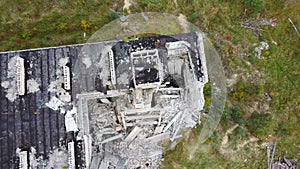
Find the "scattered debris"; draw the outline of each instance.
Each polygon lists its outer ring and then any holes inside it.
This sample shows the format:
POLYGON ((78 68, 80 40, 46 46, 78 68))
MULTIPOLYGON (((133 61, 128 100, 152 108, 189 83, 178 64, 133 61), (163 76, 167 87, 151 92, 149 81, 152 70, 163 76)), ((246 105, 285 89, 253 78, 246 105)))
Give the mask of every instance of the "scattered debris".
POLYGON ((6 95, 7 99, 12 102, 20 95, 24 95, 25 93, 25 76, 24 59, 22 58, 18 55, 17 55, 9 59, 7 73, 7 79, 1 83, 1 86, 6 89, 7 94, 6 95))
POLYGON ((266 42, 260 42, 259 46, 255 47, 255 52, 257 57, 260 58, 262 53, 262 51, 267 50, 269 50, 269 44, 266 42))
POLYGON ((299 38, 300 36, 300 35, 297 28, 294 24, 292 20, 291 21, 290 16, 288 19, 289 21, 292 25, 298 36, 299 38))
POLYGON ((23 151, 17 150, 17 153, 19 157, 19 169, 28 169, 29 167, 29 159, 28 161, 29 157, 28 159, 29 152, 27 151, 23 151))
POLYGON ((92 65, 92 62, 89 57, 84 57, 83 56, 82 61, 85 65, 87 69, 88 68, 92 65))
MULTIPOLYGON (((115 42, 114 47, 108 42, 94 44, 103 53, 99 54, 94 50, 86 53, 82 52, 83 58, 74 58, 77 62, 81 62, 78 70, 69 65, 78 65, 68 60, 69 47, 65 50, 55 49, 40 50, 35 53, 40 59, 32 58, 27 63, 36 64, 41 64, 40 68, 32 73, 27 81, 28 86, 27 91, 32 94, 21 98, 22 103, 33 105, 37 104, 36 108, 28 110, 14 108, 12 112, 26 113, 30 115, 36 114, 36 128, 44 129, 35 131, 37 139, 32 142, 27 138, 26 146, 33 144, 37 149, 27 147, 26 152, 19 153, 22 157, 20 164, 26 168, 55 168, 139 168, 158 168, 164 154, 163 142, 173 141, 182 137, 181 130, 193 127, 199 122, 204 104, 203 88, 208 79, 203 42, 203 33, 190 33, 177 35, 140 38, 127 42, 115 42), (43 133, 50 125, 57 130, 49 129, 49 133, 59 133, 52 137, 43 133), (40 79, 50 81, 49 86, 37 84, 40 79), (52 116, 48 108, 61 113, 52 116), (49 69, 44 72, 43 66, 50 63, 55 65, 48 65, 49 69), (48 61, 41 61, 40 56, 47 56, 48 61), (71 80, 77 81, 78 84, 71 85, 71 80), (84 78, 78 77, 77 74, 84 75, 84 78), (76 97, 72 99, 71 90, 76 97), (31 102, 26 99, 37 100, 31 102), (44 119, 50 117, 49 121, 44 119), (73 80, 72 75, 76 76, 73 80), (43 116, 38 115, 40 112, 43 116)), ((12 69, 1 83, 13 100, 18 97, 18 91, 16 75, 17 71, 15 66, 19 56, 8 59, 8 69, 12 69)), ((22 72, 20 67, 19 74, 22 72)))
POLYGON ((127 22, 128 21, 128 17, 123 15, 122 15, 119 17, 121 22, 127 22))
POLYGON ((4 80, 1 84, 2 87, 6 89, 9 87, 10 83, 11 82, 5 81, 4 80))
POLYGON ((49 102, 45 104, 46 106, 56 111, 60 109, 64 104, 63 102, 56 97, 55 96, 51 98, 49 102))
POLYGON ((263 18, 261 22, 261 25, 268 26, 272 26, 273 27, 277 26, 278 23, 277 18, 273 17, 270 19, 263 18))
POLYGON ((63 57, 65 58, 60 58, 59 60, 59 64, 62 68, 63 67, 69 62, 69 58, 67 57, 63 57))
MULTIPOLYGON (((204 50, 203 43, 198 44, 201 48, 194 47, 191 42, 180 40, 174 41, 160 40, 160 47, 167 51, 164 54, 155 44, 151 47, 152 41, 144 39, 130 42, 120 47, 113 48, 105 53, 99 62, 105 64, 101 64, 100 81, 103 86, 109 86, 102 91, 92 92, 84 92, 76 95, 77 101, 78 114, 74 113, 79 130, 77 138, 84 143, 82 153, 86 162, 86 168, 116 168, 120 167, 125 168, 158 168, 159 163, 163 158, 163 152, 162 141, 173 141, 181 137, 180 131, 187 128, 194 127, 200 119, 200 110, 202 110, 204 105, 204 99, 202 91, 205 84, 208 80, 206 69, 204 51, 198 53, 198 50, 204 50), (129 50, 115 50, 127 47, 129 50)), ((65 119, 71 117, 71 113, 67 113, 65 119)), ((74 118, 70 118, 74 126, 74 118)), ((200 43, 203 37, 199 35, 200 43)), ((153 42, 158 42, 154 38, 153 42)))
POLYGON ((276 161, 274 161, 274 157, 276 149, 276 142, 274 143, 267 143, 266 142, 261 145, 264 147, 266 147, 268 159, 268 169, 298 169, 297 160, 291 159, 285 158, 287 157, 280 158, 276 161), (273 144, 273 149, 272 147, 272 144, 273 144), (272 155, 271 153, 272 150, 272 155))
POLYGON ((247 20, 242 23, 242 27, 244 28, 253 30, 253 31, 256 35, 260 35, 262 30, 263 32, 264 30, 260 28, 260 24, 258 22, 252 21, 251 21, 247 19, 247 20))
POLYGON ((46 164, 47 164, 45 168, 62 169, 68 167, 68 154, 66 150, 60 149, 57 149, 53 150, 53 152, 49 154, 49 158, 46 162, 46 164))
POLYGON ((77 132, 78 130, 78 128, 76 123, 74 117, 77 113, 77 110, 74 106, 73 109, 72 109, 65 114, 65 122, 66 132, 72 132, 70 131, 77 132))
POLYGON ((27 79, 27 91, 28 93, 32 93, 36 92, 40 90, 39 87, 40 85, 36 82, 37 81, 33 79, 29 79, 28 81, 27 79))
POLYGON ((268 102, 272 101, 272 97, 267 93, 263 94, 266 96, 268 102))

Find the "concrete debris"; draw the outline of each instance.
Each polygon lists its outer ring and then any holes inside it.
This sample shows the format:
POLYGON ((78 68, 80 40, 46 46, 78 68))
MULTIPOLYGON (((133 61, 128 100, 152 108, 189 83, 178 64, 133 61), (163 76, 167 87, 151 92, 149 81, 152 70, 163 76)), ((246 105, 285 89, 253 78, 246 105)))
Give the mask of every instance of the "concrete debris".
POLYGON ((71 71, 69 66, 67 66, 68 62, 68 58, 61 58, 59 61, 61 68, 56 70, 56 72, 57 80, 53 81, 51 81, 48 87, 48 91, 56 94, 60 100, 66 103, 72 102, 71 101, 71 96, 70 92, 71 88, 71 71))
MULTIPOLYGON (((71 120, 66 125, 78 125, 78 129, 77 141, 83 142, 82 153, 86 162, 86 168, 131 168, 158 168, 160 162, 163 158, 164 149, 161 144, 166 141, 173 141, 183 136, 179 133, 184 129, 194 127, 200 119, 200 112, 203 108, 204 104, 203 90, 204 84, 208 81, 203 43, 197 44, 200 46, 194 46, 195 43, 184 40, 159 40, 154 38, 149 40, 137 40, 124 44, 128 50, 123 50, 125 46, 116 46, 111 49, 106 49, 107 54, 103 54, 98 66, 102 66, 99 73, 100 81, 99 86, 104 86, 100 90, 88 92, 85 91, 76 95, 78 113, 73 113, 67 112, 65 118, 71 120), (157 46, 158 44, 165 49, 162 52, 157 46)), ((80 60, 88 67, 92 67, 91 58, 85 56, 80 60)), ((202 35, 198 38, 202 41, 202 35)), ((51 106, 58 110, 57 106, 51 106)), ((68 128, 67 131, 75 131, 68 128)))
POLYGON ((142 128, 136 126, 125 139, 124 141, 126 142, 130 142, 134 140, 137 135, 142 131, 142 128))
POLYGON ((145 139, 145 143, 152 143, 161 142, 161 141, 170 139, 170 134, 169 132, 165 132, 165 133, 158 134, 147 138, 145 139))
POLYGON ((118 134, 120 135, 116 135, 112 137, 106 139, 101 142, 101 144, 102 144, 112 141, 119 139, 123 137, 123 134, 118 134))
POLYGON ((36 82, 37 81, 33 79, 29 79, 28 81, 27 79, 27 92, 30 93, 34 93, 40 90, 39 86, 40 88, 40 85, 36 82))
POLYGON ((273 27, 277 26, 278 23, 277 18, 273 17, 269 19, 265 18, 263 18, 261 22, 261 25, 268 26, 272 26, 273 27))
POLYGON ((119 17, 121 22, 127 22, 128 18, 128 16, 121 15, 120 17, 119 17))
POLYGON ((260 31, 265 31, 260 28, 260 23, 253 21, 247 20, 243 22, 241 26, 246 29, 250 29, 253 30, 258 36, 260 33, 260 31))
POLYGON ((49 102, 45 104, 46 106, 56 111, 60 109, 64 104, 63 102, 56 97, 55 96, 51 98, 49 102))
POLYGON ((267 50, 269 50, 269 44, 266 42, 260 42, 260 44, 256 47, 255 48, 255 52, 257 57, 260 58, 262 53, 262 51, 267 50))
POLYGON ((274 162, 270 167, 272 167, 269 169, 298 169, 299 167, 297 165, 297 161, 295 160, 287 159, 285 156, 283 159, 279 159, 279 160, 274 162))
POLYGON ((4 80, 1 84, 1 88, 2 87, 6 89, 9 87, 10 83, 11 82, 5 81, 4 80))
POLYGON ((18 157, 19 161, 19 168, 22 169, 27 169, 46 168, 50 168, 48 169, 55 168, 63 168, 68 167, 68 161, 67 159, 68 155, 66 150, 62 149, 56 149, 52 151, 47 159, 45 159, 41 156, 37 156, 37 153, 35 148, 31 147, 32 148, 24 149, 17 148, 16 153, 18 157))
POLYGON ((71 131, 75 132, 78 131, 78 128, 76 123, 74 117, 77 113, 77 110, 74 106, 73 109, 69 111, 68 110, 65 116, 65 122, 66 132, 71 132, 71 131))
POLYGON ((59 80, 54 81, 50 82, 49 86, 48 87, 48 91, 51 92, 56 92, 58 90, 59 86, 62 86, 60 85, 61 81, 59 80))
POLYGON ((19 158, 19 169, 28 169, 29 167, 28 158, 29 152, 27 151, 20 151, 18 152, 19 158))
POLYGON ((17 55, 9 59, 7 73, 7 79, 1 83, 1 86, 6 89, 7 94, 6 95, 7 99, 12 102, 20 96, 24 95, 25 93, 25 74, 24 59, 22 58, 18 55, 17 55))
POLYGON ((68 156, 67 151, 62 149, 56 149, 54 150, 53 151, 53 152, 49 154, 49 158, 47 163, 47 167, 45 168, 64 168, 68 166, 68 158, 67 160, 68 156))
POLYGON ((92 62, 90 58, 88 57, 83 57, 82 60, 82 61, 85 65, 87 69, 88 68, 92 65, 92 62))
POLYGON ((65 57, 66 58, 60 58, 59 61, 59 65, 62 67, 66 65, 69 61, 69 58, 65 57))
POLYGON ((274 143, 269 143, 265 142, 261 145, 264 147, 266 147, 268 159, 268 169, 297 169, 299 168, 297 164, 297 160, 293 159, 289 159, 285 157, 281 158, 280 158, 276 161, 274 161, 274 157, 276 149, 276 142, 274 143), (272 155, 271 153, 272 150, 272 155))

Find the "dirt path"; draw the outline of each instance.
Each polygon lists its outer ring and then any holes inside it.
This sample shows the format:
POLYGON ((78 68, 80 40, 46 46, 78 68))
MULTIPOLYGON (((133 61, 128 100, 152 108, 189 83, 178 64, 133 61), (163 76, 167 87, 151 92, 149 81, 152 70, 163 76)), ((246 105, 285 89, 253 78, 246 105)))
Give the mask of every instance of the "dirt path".
POLYGON ((222 140, 221 147, 223 147, 227 145, 228 141, 228 134, 230 134, 238 127, 240 126, 237 124, 235 125, 231 128, 227 130, 222 140))
POLYGON ((236 146, 237 150, 233 150, 233 149, 228 147, 228 135, 232 133, 238 126, 239 128, 239 125, 237 124, 235 125, 231 128, 227 130, 222 140, 222 142, 220 148, 220 153, 223 154, 233 153, 240 150, 246 146, 248 144, 252 142, 255 142, 259 140, 258 138, 252 136, 252 137, 249 138, 251 139, 245 140, 245 141, 241 143, 236 146))
POLYGON ((130 8, 130 7, 132 4, 132 0, 124 0, 124 4, 123 9, 126 9, 129 14, 131 13, 130 8))

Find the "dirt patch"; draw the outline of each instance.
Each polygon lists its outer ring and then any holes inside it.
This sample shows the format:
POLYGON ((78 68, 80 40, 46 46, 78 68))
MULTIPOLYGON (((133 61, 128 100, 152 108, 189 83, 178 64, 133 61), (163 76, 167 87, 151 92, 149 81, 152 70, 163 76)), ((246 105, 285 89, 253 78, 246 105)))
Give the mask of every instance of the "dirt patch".
POLYGON ((183 29, 183 33, 185 33, 189 32, 189 24, 185 15, 181 14, 178 16, 179 25, 180 24, 183 29))
POLYGON ((228 134, 230 134, 238 127, 240 126, 237 124, 235 125, 231 128, 226 131, 225 135, 222 140, 221 145, 221 147, 225 147, 226 144, 227 146, 228 140, 228 134))
MULTIPOLYGON (((223 154, 232 154, 237 152, 238 151, 242 150, 246 145, 250 143, 257 142, 259 139, 255 137, 253 137, 253 136, 246 140, 245 140, 241 143, 236 146, 236 150, 235 150, 230 147, 229 148, 228 139, 228 135, 232 133, 238 126, 239 128, 239 125, 237 124, 235 125, 231 128, 227 130, 222 140, 222 142, 220 148, 220 153, 223 154)), ((242 128, 245 130, 246 130, 243 126, 242 128)))
POLYGON ((132 4, 132 0, 124 0, 124 4, 123 9, 126 9, 129 14, 131 13, 130 8, 130 7, 132 4))

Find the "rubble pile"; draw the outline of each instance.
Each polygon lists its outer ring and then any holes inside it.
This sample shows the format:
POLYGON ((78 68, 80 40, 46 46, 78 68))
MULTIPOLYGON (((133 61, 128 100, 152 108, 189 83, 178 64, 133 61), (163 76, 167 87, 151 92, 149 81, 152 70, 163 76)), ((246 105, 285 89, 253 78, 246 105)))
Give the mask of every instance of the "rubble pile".
POLYGON ((158 39, 152 38, 121 43, 107 52, 100 54, 104 57, 98 62, 103 64, 94 63, 102 66, 99 72, 99 80, 98 87, 101 91, 83 92, 76 95, 76 106, 78 111, 75 115, 77 124, 79 129, 76 139, 83 141, 83 147, 81 153, 84 158, 85 164, 84 168, 98 168, 102 169, 113 168, 158 168, 164 154, 163 143, 175 140, 182 137, 181 131, 188 128, 193 127, 199 122, 204 104, 203 88, 208 79, 206 69, 204 51, 201 34, 197 34, 200 47, 195 47, 186 41, 175 40, 170 38, 162 39, 158 39), (155 44, 159 41, 159 45, 155 44))

